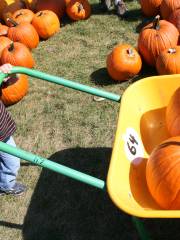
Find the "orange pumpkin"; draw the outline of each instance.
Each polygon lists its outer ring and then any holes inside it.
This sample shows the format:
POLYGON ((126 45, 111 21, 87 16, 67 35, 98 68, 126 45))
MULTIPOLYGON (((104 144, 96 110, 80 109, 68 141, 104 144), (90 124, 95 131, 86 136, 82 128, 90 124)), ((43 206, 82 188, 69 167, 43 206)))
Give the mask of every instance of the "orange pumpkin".
POLYGON ((150 192, 152 196, 160 206, 164 209, 173 209, 180 210, 180 136, 170 138, 163 142, 154 149, 151 154, 147 162, 146 169, 146 178, 148 187, 150 192))
POLYGON ((1 57, 1 56, 3 49, 9 45, 12 41, 7 37, 3 36, 2 36, 0 38, 0 59, 1 57))
POLYGON ((43 10, 35 14, 34 18, 33 16, 32 24, 41 38, 43 39, 47 39, 52 36, 59 31, 60 31, 60 22, 56 14, 52 11, 47 10, 43 10))
POLYGON ((35 7, 37 12, 44 10, 48 10, 52 11, 60 18, 64 15, 66 6, 65 0, 45 0, 47 1, 41 0, 36 0, 36 4, 35 7))
POLYGON ((34 67, 35 63, 35 62, 31 53, 29 49, 23 44, 19 42, 12 42, 12 43, 3 49, 1 56, 1 60, 2 64, 7 63, 9 63, 15 66, 21 66, 25 67, 30 68, 34 67))
POLYGON ((18 24, 13 20, 9 18, 9 21, 14 25, 13 27, 9 27, 8 33, 8 37, 12 40, 16 42, 20 42, 26 45, 29 49, 35 48, 38 46, 39 42, 39 36, 36 30, 33 26, 33 25, 27 22, 22 22, 18 24))
POLYGON ((141 57, 140 56, 136 50, 131 45, 125 44, 118 44, 107 57, 106 66, 107 64, 107 69, 109 74, 114 80, 121 81, 128 80, 129 78, 134 76, 138 74, 141 69, 142 65, 141 57))
POLYGON ((164 51, 160 53, 157 59, 156 64, 156 68, 159 74, 163 75, 170 74, 180 74, 180 66, 179 62, 180 56, 180 46, 176 46, 176 47, 164 50, 164 51))
POLYGON ((146 62, 151 66, 155 66, 156 60, 158 56, 162 51, 166 49, 175 47, 178 43, 179 33, 176 27, 171 23, 165 20, 160 20, 160 16, 156 16, 153 22, 144 27, 141 31, 139 35, 138 42, 138 49, 141 54, 146 62))
POLYGON ((72 0, 67 4, 66 11, 68 16, 73 20, 83 20, 88 19, 91 14, 91 6, 88 1, 89 0, 72 0))
POLYGON ((160 10, 160 7, 162 0, 140 0, 140 3, 142 11, 144 14, 144 15, 149 17, 154 16, 158 14, 160 10))
POLYGON ((34 14, 31 10, 27 9, 22 9, 15 11, 12 16, 12 19, 18 24, 22 22, 26 22, 31 23, 34 16, 34 14))
POLYGON ((1 24, 0 25, 0 36, 7 36, 9 27, 5 25, 1 24))
POLYGON ((26 75, 18 74, 15 74, 11 75, 7 82, 3 82, 2 86, 1 87, 1 94, 0 98, 3 102, 5 106, 9 106, 14 104, 18 102, 27 94, 28 90, 28 78, 26 75))
POLYGON ((160 10, 162 18, 167 20, 173 11, 174 11, 179 8, 180 8, 180 1, 178 0, 163 0, 160 7, 160 10))
POLYGON ((166 111, 166 124, 168 131, 169 132, 171 136, 180 136, 180 86, 174 93, 171 98, 168 104, 166 111))

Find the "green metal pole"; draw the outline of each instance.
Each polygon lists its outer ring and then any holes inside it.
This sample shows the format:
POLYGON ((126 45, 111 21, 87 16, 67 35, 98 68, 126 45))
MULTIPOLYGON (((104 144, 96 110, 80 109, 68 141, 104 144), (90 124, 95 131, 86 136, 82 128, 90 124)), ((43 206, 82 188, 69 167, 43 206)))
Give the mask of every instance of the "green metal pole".
POLYGON ((70 168, 54 162, 47 159, 34 154, 15 147, 9 145, 3 142, 0 142, 0 151, 5 152, 12 155, 28 161, 40 166, 51 170, 66 176, 85 183, 100 189, 104 190, 105 188, 105 183, 104 181, 99 179, 83 173, 70 168))
POLYGON ((145 228, 145 227, 142 221, 136 217, 134 216, 132 216, 132 220, 138 232, 139 236, 141 240, 152 240, 152 239, 149 234, 145 228))
MULTIPOLYGON (((11 73, 20 73, 24 74, 37 78, 64 86, 70 88, 84 92, 101 97, 108 99, 113 101, 120 102, 121 96, 120 96, 116 94, 112 93, 102 90, 88 86, 75 82, 59 77, 48 74, 35 70, 27 68, 21 67, 13 67, 11 73)), ((6 73, 6 75, 4 77, 8 75, 6 73)), ((2 78, 1 76, 0 79, 2 78)))

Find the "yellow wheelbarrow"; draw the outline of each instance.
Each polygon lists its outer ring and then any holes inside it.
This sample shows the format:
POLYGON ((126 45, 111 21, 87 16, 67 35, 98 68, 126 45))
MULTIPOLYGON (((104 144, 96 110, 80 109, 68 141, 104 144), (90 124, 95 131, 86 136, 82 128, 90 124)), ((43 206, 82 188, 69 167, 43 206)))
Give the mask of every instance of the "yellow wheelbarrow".
MULTIPOLYGON (((94 88, 90 87, 71 81, 34 70, 21 67, 13 67, 12 73, 21 73, 44 80, 48 81, 98 96, 117 102, 121 102, 116 134, 109 169, 107 176, 107 184, 102 180, 54 162, 21 149, 12 147, 0 141, 0 150, 43 167, 50 169, 54 171, 103 190, 107 189, 111 199, 118 208, 131 215, 141 239, 150 239, 149 235, 146 231, 140 218, 180 218, 180 210, 164 210, 159 207, 153 199, 150 194, 147 187, 145 173, 146 162, 153 148, 162 141, 169 137, 165 124, 165 115, 166 107, 173 93, 180 85, 180 75, 156 76, 142 79, 134 83, 126 89, 122 97, 118 95, 94 88)), ((8 75, 0 73, 0 82, 8 75)))

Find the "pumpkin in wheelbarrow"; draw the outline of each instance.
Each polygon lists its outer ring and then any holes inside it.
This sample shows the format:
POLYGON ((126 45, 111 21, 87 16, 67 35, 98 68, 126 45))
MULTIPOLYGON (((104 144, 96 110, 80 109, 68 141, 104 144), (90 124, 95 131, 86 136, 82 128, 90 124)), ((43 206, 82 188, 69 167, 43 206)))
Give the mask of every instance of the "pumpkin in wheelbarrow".
POLYGON ((156 201, 163 209, 180 210, 180 136, 176 136, 178 137, 173 137, 168 139, 157 146, 152 152, 147 162, 146 169, 146 175, 147 183, 149 190, 153 197, 156 201))

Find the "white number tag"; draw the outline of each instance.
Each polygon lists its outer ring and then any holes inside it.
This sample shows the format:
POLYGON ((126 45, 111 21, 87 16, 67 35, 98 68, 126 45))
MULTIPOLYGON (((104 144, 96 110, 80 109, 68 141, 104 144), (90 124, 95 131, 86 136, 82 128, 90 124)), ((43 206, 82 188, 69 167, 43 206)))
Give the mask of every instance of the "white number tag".
POLYGON ((144 152, 143 145, 139 136, 137 132, 132 128, 128 128, 127 127, 126 132, 123 136, 124 143, 124 147, 125 153, 128 159, 129 160, 131 161, 135 159, 136 158, 140 158, 144 157, 144 152))

